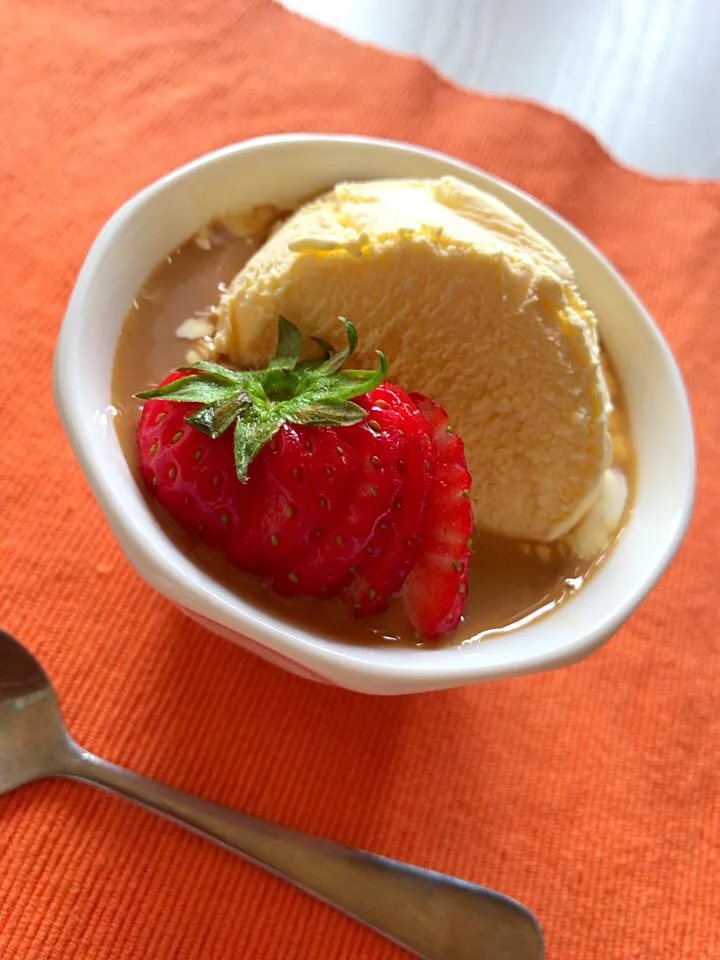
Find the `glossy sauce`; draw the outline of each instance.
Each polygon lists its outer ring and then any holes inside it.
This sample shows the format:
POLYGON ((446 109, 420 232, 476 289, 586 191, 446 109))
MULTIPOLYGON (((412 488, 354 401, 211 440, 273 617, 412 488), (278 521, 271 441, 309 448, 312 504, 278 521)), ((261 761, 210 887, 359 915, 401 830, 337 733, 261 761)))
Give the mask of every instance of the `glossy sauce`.
MULTIPOLYGON (((249 238, 240 238, 219 227, 211 227, 209 234, 213 241, 209 249, 205 233, 199 243, 193 237, 160 264, 142 288, 127 315, 117 346, 112 390, 116 429, 126 457, 163 530, 203 569, 249 602, 328 638, 366 644, 393 643, 423 646, 409 625, 400 600, 395 597, 386 613, 370 618, 353 619, 339 600, 322 601, 311 598, 281 598, 253 577, 233 566, 220 554, 199 543, 178 526, 154 501, 139 478, 135 433, 142 404, 132 395, 156 384, 173 369, 188 362, 188 350, 203 351, 203 342, 195 343, 178 337, 175 330, 191 317, 205 318, 221 291, 266 238, 268 227, 249 238)), ((444 643, 454 645, 486 639, 543 615, 572 596, 602 557, 589 562, 568 556, 562 547, 521 543, 476 531, 473 538, 475 553, 471 562, 468 598, 462 623, 444 643)), ((615 461, 628 478, 632 503, 634 464, 624 400, 609 370, 615 408, 611 424, 615 448, 615 461)))

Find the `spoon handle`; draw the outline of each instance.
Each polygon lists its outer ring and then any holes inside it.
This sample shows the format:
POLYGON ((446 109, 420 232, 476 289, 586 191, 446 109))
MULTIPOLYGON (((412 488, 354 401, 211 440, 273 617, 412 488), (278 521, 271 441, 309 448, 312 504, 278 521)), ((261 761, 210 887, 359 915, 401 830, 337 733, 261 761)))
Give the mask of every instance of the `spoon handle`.
POLYGON ((134 801, 223 846, 297 886, 375 930, 425 960, 540 960, 543 956, 543 937, 533 916, 518 903, 488 889, 458 879, 304 834, 203 800, 107 762, 73 745, 64 776, 86 781, 134 801))

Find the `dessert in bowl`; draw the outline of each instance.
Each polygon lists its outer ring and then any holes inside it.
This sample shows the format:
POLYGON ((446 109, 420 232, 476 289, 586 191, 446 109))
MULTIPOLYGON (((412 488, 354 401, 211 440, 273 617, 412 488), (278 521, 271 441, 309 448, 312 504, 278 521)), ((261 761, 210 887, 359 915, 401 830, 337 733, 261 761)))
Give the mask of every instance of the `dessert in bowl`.
POLYGON ((361 138, 287 136, 250 141, 201 159, 150 187, 119 211, 97 238, 71 297, 56 356, 56 396, 67 434, 121 546, 140 574, 194 617, 276 662, 307 675, 366 692, 397 693, 441 688, 549 668, 579 659, 605 641, 640 602, 676 551, 690 516, 694 480, 692 430, 682 382, 666 346, 647 314, 612 268, 571 228, 529 198, 470 167, 418 148, 361 138))

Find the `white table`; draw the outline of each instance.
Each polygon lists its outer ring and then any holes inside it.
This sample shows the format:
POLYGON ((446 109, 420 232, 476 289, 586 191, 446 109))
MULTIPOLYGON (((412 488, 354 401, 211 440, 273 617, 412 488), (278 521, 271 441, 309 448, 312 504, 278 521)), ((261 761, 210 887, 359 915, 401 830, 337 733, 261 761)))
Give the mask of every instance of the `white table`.
POLYGON ((390 50, 420 56, 457 83, 476 90, 531 99, 565 112, 593 131, 620 161, 638 170, 663 176, 720 179, 720 0, 280 0, 288 8, 355 38, 390 50))

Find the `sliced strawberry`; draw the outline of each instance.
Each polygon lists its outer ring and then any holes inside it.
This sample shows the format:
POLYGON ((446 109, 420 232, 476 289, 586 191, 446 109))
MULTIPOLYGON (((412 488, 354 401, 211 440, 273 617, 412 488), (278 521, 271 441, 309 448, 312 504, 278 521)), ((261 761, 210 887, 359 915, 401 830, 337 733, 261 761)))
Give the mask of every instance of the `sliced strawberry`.
POLYGON ((386 384, 357 401, 368 410, 368 415, 385 433, 400 437, 403 443, 402 460, 398 465, 403 481, 402 488, 393 499, 391 511, 378 523, 371 551, 374 556, 358 566, 343 599, 356 616, 373 615, 385 609, 391 596, 399 591, 419 556, 421 538, 435 475, 435 453, 427 422, 408 395, 394 385, 386 384))
MULTIPOLYGON (((290 323, 280 320, 277 354, 265 371, 242 372, 206 362, 168 376, 158 388, 142 395, 146 402, 137 432, 142 476, 157 499, 180 524, 226 554, 238 566, 268 578, 277 592, 287 595, 309 594, 329 598, 346 587, 357 570, 375 560, 389 536, 390 522, 406 516, 395 508, 409 479, 415 488, 414 471, 422 478, 421 464, 407 454, 408 435, 419 431, 407 421, 425 422, 409 398, 379 385, 387 364, 381 355, 379 371, 342 369, 356 342, 354 327, 346 322, 347 350, 312 361, 300 361, 301 337, 290 323)), ((415 535, 416 520, 402 528, 411 542, 415 535)))
POLYGON ((473 518, 470 495, 471 479, 465 460, 463 441, 450 429, 446 412, 437 404, 418 394, 413 394, 412 398, 425 417, 431 429, 437 456, 435 482, 419 557, 403 588, 403 596, 408 616, 414 628, 426 639, 433 640, 454 629, 460 620, 467 596, 473 518))
MULTIPOLYGON (((331 428, 319 429, 285 423, 250 467, 248 486, 256 488, 258 499, 258 564, 278 592, 289 595, 300 593, 318 593, 323 584, 306 582, 299 569, 299 559, 314 552, 316 545, 342 514, 344 504, 355 482, 351 463, 337 454, 337 433, 331 428)), ((229 558, 242 565, 241 557, 247 546, 238 539, 228 552, 229 558)))
MULTIPOLYGON (((246 506, 248 491, 245 487, 233 499, 228 499, 227 489, 235 481, 231 433, 213 440, 189 425, 185 419, 201 408, 198 404, 180 404, 158 398, 145 404, 138 429, 140 472, 146 484, 155 497, 182 526, 214 547, 224 549, 230 530, 247 522, 252 513, 246 506)), ((164 380, 162 386, 183 378, 185 374, 173 373, 164 380)))
MULTIPOLYGON (((318 529, 318 536, 297 561, 298 588, 303 585, 312 593, 321 596, 333 596, 349 582, 355 569, 372 558, 377 549, 373 536, 384 518, 390 511, 403 482, 400 466, 405 444, 400 434, 374 430, 374 421, 366 420, 361 423, 333 432, 334 455, 342 461, 353 478, 344 491, 345 495, 337 505, 337 511, 326 525, 318 529)), ((364 407, 366 398, 360 397, 357 402, 364 407)))
POLYGON ((154 496, 182 526, 225 554, 236 565, 268 579, 279 594, 330 597, 339 593, 357 617, 380 612, 402 587, 411 624, 430 640, 452 629, 460 618, 466 595, 472 519, 469 476, 460 439, 449 431, 445 411, 424 397, 408 395, 392 384, 381 384, 387 365, 381 354, 378 371, 342 369, 358 341, 354 328, 345 320, 348 348, 311 361, 301 360, 302 340, 295 326, 280 319, 277 353, 265 371, 239 371, 213 363, 200 363, 169 376, 158 388, 140 395, 146 400, 137 434, 141 475, 154 496))

